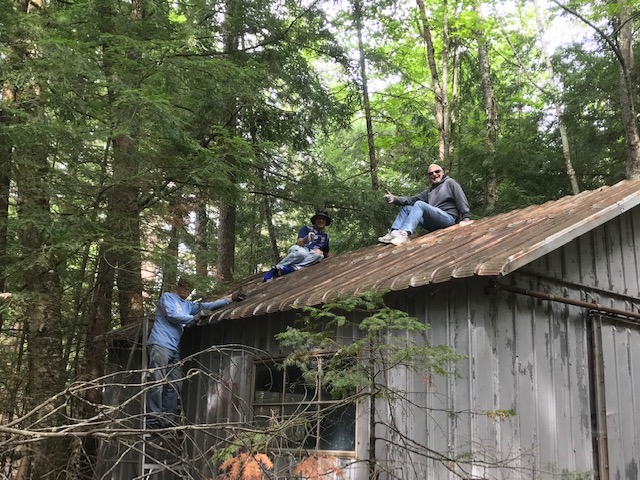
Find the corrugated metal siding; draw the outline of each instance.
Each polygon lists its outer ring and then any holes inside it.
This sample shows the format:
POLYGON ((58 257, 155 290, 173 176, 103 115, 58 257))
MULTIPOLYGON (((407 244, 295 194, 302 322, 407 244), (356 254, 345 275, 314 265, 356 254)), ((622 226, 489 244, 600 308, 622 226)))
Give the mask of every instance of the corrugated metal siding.
MULTIPOLYGON (((585 329, 586 316, 580 309, 488 289, 490 282, 481 279, 468 279, 446 287, 417 289, 409 295, 394 293, 388 300, 397 308, 407 309, 415 316, 431 324, 429 339, 434 344, 447 344, 469 357, 458 365, 461 378, 427 377, 399 370, 389 377, 390 386, 408 393, 410 402, 378 403, 379 412, 387 412, 383 420, 393 422, 412 444, 426 446, 436 455, 442 455, 441 461, 418 455, 407 456, 402 437, 390 435, 390 443, 378 442, 378 455, 384 468, 401 479, 455 479, 464 471, 479 478, 522 479, 553 479, 590 472, 593 464, 591 441, 587 340, 585 329), (513 410, 515 416, 493 420, 487 413, 498 410, 513 410), (475 459, 473 463, 449 461, 466 457, 475 459)), ((261 330, 278 331, 293 319, 285 313, 256 319, 228 322, 203 328, 192 349, 219 342, 240 341, 252 345, 261 330)), ((359 458, 366 458, 366 415, 359 416, 359 458)), ((271 338, 264 349, 274 355, 281 353, 278 345, 271 338)), ((208 396, 208 391, 193 392, 189 394, 201 399, 208 396)), ((358 474, 347 469, 346 479, 356 479, 358 474)), ((531 283, 530 276, 515 279, 523 283, 531 283)), ((215 387, 198 384, 195 389, 215 387)), ((557 287, 548 283, 547 288, 552 290, 557 287)))
POLYGON ((396 411, 395 418, 403 422, 402 429, 412 440, 427 447, 442 459, 427 460, 416 455, 409 459, 401 447, 387 449, 388 470, 402 473, 399 478, 457 479, 464 474, 479 478, 522 479, 552 479, 589 472, 592 468, 590 417, 587 374, 588 356, 585 331, 585 317, 576 308, 543 304, 535 300, 500 292, 485 294, 485 281, 467 281, 464 286, 413 299, 416 315, 431 324, 430 340, 434 344, 447 344, 469 357, 458 365, 461 378, 431 377, 427 381, 419 375, 397 375, 392 377, 393 385, 403 391, 416 392, 411 401, 427 406, 429 410, 421 411, 407 404, 390 407, 396 411), (418 465, 423 465, 428 474, 424 477, 410 473, 418 465), (500 411, 513 411, 514 415, 500 418, 500 411), (474 462, 454 459, 474 458, 474 462))
POLYGON ((609 472, 612 479, 634 480, 640 478, 640 348, 640 326, 605 320, 602 329, 603 355, 605 371, 605 383, 607 437, 609 448, 609 472))
MULTIPOLYGON (((251 378, 253 357, 248 350, 231 345, 215 349, 205 345, 185 366, 188 378, 183 387, 183 399, 188 423, 192 425, 217 425, 234 424, 247 421, 247 405, 244 399, 250 398, 250 385, 246 379, 251 378)), ((206 478, 215 478, 218 465, 212 458, 215 452, 229 445, 227 442, 233 441, 225 427, 213 429, 195 429, 190 433, 189 452, 187 458, 198 466, 199 474, 206 478)))
MULTIPOLYGON (((142 404, 139 397, 141 377, 141 357, 140 343, 133 345, 126 341, 118 341, 111 345, 108 360, 108 369, 114 376, 107 381, 112 385, 105 389, 103 401, 106 405, 112 406, 116 409, 123 408, 120 412, 115 412, 110 417, 115 419, 109 426, 112 430, 133 429, 141 429, 141 421, 142 404)), ((140 474, 141 459, 140 452, 143 447, 144 440, 141 435, 137 436, 119 436, 115 434, 113 441, 101 441, 97 461, 97 478, 131 479, 136 477, 140 474), (114 459, 118 459, 118 464, 114 467, 114 459)))
MULTIPOLYGON (((600 303, 615 308, 632 312, 640 312, 640 208, 636 208, 572 241, 562 248, 552 252, 524 267, 520 272, 535 276, 552 277, 559 283, 564 282, 567 288, 572 288, 575 297, 586 301, 600 303)), ((534 283, 531 288, 541 290, 534 283)))
MULTIPOLYGON (((204 370, 204 375, 195 376, 188 381, 184 389, 186 397, 186 416, 195 424, 229 422, 237 425, 250 419, 249 407, 252 397, 254 362, 277 358, 282 358, 285 354, 273 336, 277 333, 283 331, 294 322, 294 313, 290 311, 253 319, 246 319, 209 326, 187 332, 183 346, 185 355, 195 355, 191 367, 197 365, 204 370), (221 395, 226 397, 226 403, 218 399, 221 395), (222 345, 219 350, 211 346, 222 345), (211 381, 202 381, 203 376, 211 381), (207 351, 204 355, 198 354, 202 351, 207 351), (220 408, 221 403, 225 403, 224 408, 220 408)), ((209 459, 216 450, 226 446, 223 440, 229 440, 236 430, 230 429, 202 430, 195 443, 201 450, 209 452, 209 459)), ((283 479, 299 478, 292 472, 295 462, 301 459, 286 452, 275 456, 275 469, 278 473, 273 478, 283 479)), ((358 476, 366 473, 365 467, 358 465, 345 470, 344 480, 355 480, 358 476)), ((354 330, 340 333, 345 342, 354 338, 354 330)), ((358 453, 360 457, 365 455, 362 433, 357 438, 360 444, 358 453)), ((213 479, 216 472, 217 465, 210 461, 211 474, 213 479)), ((344 465, 352 462, 352 458, 348 457, 341 460, 344 465)), ((359 421, 360 429, 366 427, 366 421, 359 421)), ((362 411, 357 414, 362 418, 362 411)))
MULTIPOLYGON (((491 478, 562 478, 581 475, 591 478, 594 462, 593 456, 589 368, 590 362, 585 309, 497 291, 487 294, 481 285, 463 288, 449 284, 450 289, 441 289, 435 298, 425 298, 423 319, 432 325, 432 343, 445 343, 468 355, 468 361, 460 363, 463 379, 453 383, 451 379, 436 379, 428 399, 433 413, 421 416, 427 419, 426 434, 429 447, 438 452, 448 452, 452 458, 473 450, 475 458, 486 460, 489 464, 510 459, 499 468, 474 465, 470 473, 491 478), (480 413, 498 409, 515 410, 515 417, 497 421, 480 413)), ((508 277, 515 285, 556 295, 597 302, 619 309, 638 311, 639 267, 640 212, 636 210, 598 228, 528 266, 523 274, 515 273, 508 277)), ((609 426, 609 435, 617 439, 610 445, 612 478, 634 478, 639 460, 637 414, 639 378, 631 345, 636 345, 637 330, 623 325, 624 334, 605 342, 604 353, 607 365, 607 417, 617 417, 619 423, 609 426)), ((432 461, 429 478, 457 478, 447 470, 451 465, 432 461)), ((398 381, 400 387, 409 389, 421 383, 418 377, 398 381)), ((420 310, 421 301, 418 295, 406 308, 420 310)), ((407 430, 416 436, 420 429, 407 424, 407 430)), ((399 460, 399 469, 411 463, 399 460)))

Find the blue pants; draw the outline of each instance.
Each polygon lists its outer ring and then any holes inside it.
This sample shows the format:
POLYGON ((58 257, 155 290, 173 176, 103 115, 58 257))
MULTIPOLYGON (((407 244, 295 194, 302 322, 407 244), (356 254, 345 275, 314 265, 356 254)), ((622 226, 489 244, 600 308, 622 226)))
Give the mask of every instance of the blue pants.
POLYGON ((178 408, 178 400, 182 383, 182 372, 180 364, 180 353, 158 345, 153 344, 148 346, 150 371, 148 379, 153 385, 147 392, 146 396, 147 424, 150 428, 158 428, 169 426, 173 420, 178 408))
POLYGON ((449 227, 455 224, 455 218, 448 213, 423 201, 418 201, 412 206, 406 205, 402 207, 391 227, 393 230, 402 230, 413 233, 419 225, 429 232, 440 229, 449 227))
POLYGON ((290 266, 297 270, 316 263, 320 261, 323 257, 322 253, 319 254, 304 247, 298 245, 294 245, 289 249, 288 253, 276 266, 277 268, 281 268, 285 266, 290 266))

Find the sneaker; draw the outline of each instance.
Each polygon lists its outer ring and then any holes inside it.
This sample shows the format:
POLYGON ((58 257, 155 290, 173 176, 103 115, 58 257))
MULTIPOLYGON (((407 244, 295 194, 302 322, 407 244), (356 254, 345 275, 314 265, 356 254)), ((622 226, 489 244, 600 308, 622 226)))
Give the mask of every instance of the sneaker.
POLYGON ((401 245, 409 241, 410 237, 409 233, 403 230, 398 230, 399 233, 394 237, 390 243, 397 246, 401 245))
POLYGON ((391 243, 394 238, 398 235, 399 230, 391 230, 385 235, 381 237, 378 237, 378 242, 383 243, 387 243, 387 244, 391 243))
POLYGON ((159 419, 155 418, 151 418, 146 420, 146 429, 150 430, 154 430, 158 429, 163 428, 162 423, 159 419))
POLYGON ((267 282, 271 280, 275 277, 279 277, 279 271, 276 267, 272 267, 268 272, 266 272, 263 278, 263 282, 267 282))

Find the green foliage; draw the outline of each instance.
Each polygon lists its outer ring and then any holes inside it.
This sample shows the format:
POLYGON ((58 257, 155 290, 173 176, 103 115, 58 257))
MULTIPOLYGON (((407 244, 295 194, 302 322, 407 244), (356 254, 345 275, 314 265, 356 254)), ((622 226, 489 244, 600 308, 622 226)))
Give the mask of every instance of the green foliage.
POLYGON ((587 51, 582 45, 572 45, 562 56, 557 58, 557 71, 566 87, 562 93, 562 102, 566 105, 565 118, 576 160, 576 171, 585 189, 593 189, 622 180, 625 173, 624 163, 619 160, 625 157, 622 121, 619 112, 618 79, 618 68, 613 58, 600 52, 587 51))
MULTIPOLYGON (((62 278, 67 290, 79 280, 85 244, 94 255, 98 242, 114 240, 106 219, 106 199, 111 189, 123 186, 134 188, 142 211, 144 238, 126 247, 148 249, 149 258, 165 258, 175 204, 195 205, 194 198, 208 203, 211 214, 206 256, 211 265, 217 258, 216 205, 223 198, 237 202, 237 278, 274 263, 263 205, 268 201, 279 251, 282 255, 295 239, 295 233, 316 208, 327 208, 336 220, 330 229, 334 253, 370 245, 387 229, 397 210, 383 203, 382 192, 372 190, 356 63, 348 53, 354 44, 352 11, 325 11, 320 3, 305 7, 295 2, 235 2, 238 17, 232 20, 242 47, 225 54, 224 33, 226 28, 223 1, 176 4, 145 2, 144 11, 137 17, 128 5, 108 0, 49 3, 46 15, 25 14, 12 2, 4 0, 0 9, 0 73, 5 84, 16 87, 18 101, 1 105, 12 122, 3 124, 3 142, 12 147, 12 177, 28 182, 39 175, 33 167, 35 146, 47 148, 49 168, 41 187, 55 215, 43 229, 52 233, 52 244, 36 252, 26 251, 15 240, 27 220, 11 216, 5 276, 18 286, 23 268, 43 260, 43 252, 51 252, 74 274, 62 278), (112 177, 112 138, 120 133, 134 138, 138 173, 127 178, 112 177), (146 242, 146 233, 153 233, 154 242, 146 242), (233 103, 235 116, 225 109, 233 103)), ((459 49, 459 95, 449 99, 455 115, 449 173, 465 187, 475 217, 482 216, 487 185, 484 113, 477 66, 475 31, 481 24, 486 31, 500 123, 495 164, 499 179, 497 211, 505 211, 560 197, 570 192, 556 124, 545 109, 551 99, 535 86, 545 74, 533 33, 531 11, 525 7, 480 20, 475 10, 456 3, 426 2, 437 56, 443 53, 442 26, 446 17, 450 28, 450 57, 440 59, 454 75, 453 51, 459 49)), ((399 194, 414 194, 426 188, 425 167, 438 156, 438 138, 433 110, 434 98, 422 42, 415 22, 416 6, 378 0, 364 2, 365 40, 379 176, 383 187, 399 194)), ((596 43, 563 47, 554 57, 576 169, 582 188, 594 188, 623 179, 625 149, 619 112, 617 66, 611 53, 596 43)), ((192 231, 182 228, 178 240, 191 250, 195 245, 192 231)), ((615 14, 599 2, 592 11, 596 21, 615 14)))
POLYGON ((221 463, 241 452, 262 452, 267 450, 267 446, 269 442, 270 436, 262 433, 248 432, 238 432, 237 436, 228 439, 225 447, 213 451, 211 457, 211 461, 215 463, 221 463))
POLYGON ((356 296, 343 298, 319 307, 300 307, 300 327, 290 327, 284 332, 275 336, 282 346, 293 350, 285 362, 297 364, 310 375, 317 375, 317 369, 310 365, 314 360, 308 355, 326 354, 326 367, 323 373, 323 385, 336 397, 341 398, 349 396, 382 380, 380 375, 397 367, 410 370, 422 375, 449 375, 455 373, 455 363, 463 357, 450 348, 442 345, 431 345, 426 338, 429 326, 408 315, 403 311, 390 308, 384 302, 384 296, 381 292, 368 291, 356 296), (339 332, 358 332, 356 339, 346 337, 339 332))
MULTIPOLYGON (((6 234, 6 249, 0 251, 0 274, 6 291, 26 292, 35 287, 34 271, 54 272, 60 281, 50 300, 61 306, 60 348, 69 365, 60 375, 77 376, 86 337, 92 333, 96 302, 109 301, 107 330, 119 324, 118 298, 93 298, 104 254, 141 255, 162 275, 179 264, 193 270, 195 252, 200 246, 210 272, 217 259, 218 209, 221 199, 236 203, 236 279, 273 265, 272 239, 282 255, 294 241, 298 229, 317 208, 326 208, 335 220, 329 230, 334 254, 370 245, 389 227, 397 210, 382 201, 382 191, 373 191, 359 76, 351 5, 278 1, 118 2, 114 0, 52 1, 41 11, 24 12, 18 1, 0 0, 0 75, 4 88, 0 102, 0 166, 9 176, 6 234), (131 140, 126 172, 115 173, 114 141, 131 140), (198 206, 206 210, 209 220, 204 239, 195 238, 192 219, 198 206), (121 234, 131 220, 140 220, 140 230, 125 239, 121 234), (113 191, 132 194, 113 203, 113 191), (111 215, 113 204, 120 209, 115 219, 111 215)), ((529 3, 503 11, 491 5, 425 2, 440 74, 448 66, 446 84, 452 116, 451 148, 446 167, 467 192, 474 218, 486 214, 487 169, 494 166, 498 176, 498 213, 553 199, 570 193, 551 95, 542 88, 547 73, 537 46, 529 3), (486 34, 500 126, 494 157, 488 154, 483 94, 478 69, 476 30, 481 26, 486 34), (443 57, 445 19, 448 26, 448 57, 443 57)), ((382 187, 406 196, 427 188, 426 166, 438 158, 438 133, 434 110, 435 96, 414 3, 363 0, 364 37, 378 172, 382 187)), ((335 351, 328 378, 336 395, 345 395, 373 380, 372 373, 405 364, 421 372, 446 373, 456 354, 427 342, 428 326, 385 306, 381 299, 369 293, 355 299, 342 299, 317 310, 303 310, 307 325, 287 332, 290 349, 335 351), (353 328, 360 336, 354 344, 344 344, 336 331, 353 328)), ((617 182, 625 177, 625 145, 620 111, 618 68, 612 52, 601 40, 590 38, 558 47, 553 58, 575 169, 583 190, 617 182)), ((21 357, 26 305, 2 310, 2 338, 11 345, 2 357, 15 399, 24 373, 21 357)), ((620 3, 574 2, 576 7, 610 34, 620 3)), ((156 277, 144 285, 149 310, 161 287, 156 277)), ((3 396, 6 419, 25 405, 3 396)), ((229 286, 208 280, 199 285, 204 292, 220 292, 229 286)))
POLYGON ((488 418, 498 421, 501 421, 509 418, 515 416, 516 412, 512 409, 508 410, 500 409, 492 410, 485 412, 485 414, 488 418))

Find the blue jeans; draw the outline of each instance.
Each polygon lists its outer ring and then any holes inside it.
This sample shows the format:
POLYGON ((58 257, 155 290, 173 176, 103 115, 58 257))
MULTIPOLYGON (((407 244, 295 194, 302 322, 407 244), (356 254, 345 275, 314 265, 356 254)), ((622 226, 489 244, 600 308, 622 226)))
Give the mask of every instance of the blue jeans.
POLYGON ((426 230, 430 232, 436 230, 449 227, 455 224, 455 218, 448 213, 423 201, 418 200, 413 206, 406 205, 402 207, 391 227, 393 230, 403 230, 412 233, 414 233, 418 225, 422 226, 426 230))
POLYGON ((323 257, 323 253, 316 253, 298 245, 294 245, 289 249, 288 253, 276 266, 277 268, 281 268, 285 266, 291 266, 296 270, 319 262, 323 257))
POLYGON ((150 428, 160 428, 170 425, 173 420, 178 408, 178 399, 182 383, 182 372, 180 364, 180 353, 158 345, 153 344, 148 346, 150 373, 147 380, 154 384, 147 392, 146 396, 147 424, 150 428))

